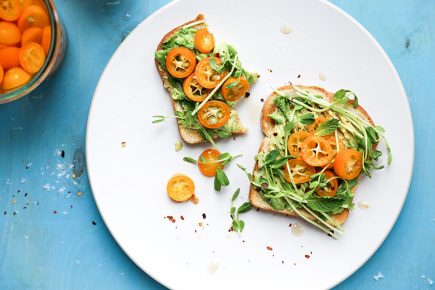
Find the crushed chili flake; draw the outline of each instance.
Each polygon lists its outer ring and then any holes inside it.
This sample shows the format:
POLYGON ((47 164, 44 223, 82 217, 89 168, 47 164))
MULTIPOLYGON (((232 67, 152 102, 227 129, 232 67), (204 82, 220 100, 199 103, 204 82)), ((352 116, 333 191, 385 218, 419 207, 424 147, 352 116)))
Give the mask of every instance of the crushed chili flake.
POLYGON ((173 216, 168 216, 164 217, 167 218, 170 222, 175 223, 176 221, 173 216))
POLYGON ((273 248, 269 246, 265 247, 268 249, 266 250, 272 251, 273 249, 273 248))
POLYGON ((305 257, 307 259, 311 258, 310 257, 310 255, 306 254, 305 257))
POLYGON ((230 232, 234 231, 233 227, 230 227, 228 230, 228 232, 230 232))
POLYGON ((181 214, 180 219, 183 220, 184 220, 184 218, 181 214))

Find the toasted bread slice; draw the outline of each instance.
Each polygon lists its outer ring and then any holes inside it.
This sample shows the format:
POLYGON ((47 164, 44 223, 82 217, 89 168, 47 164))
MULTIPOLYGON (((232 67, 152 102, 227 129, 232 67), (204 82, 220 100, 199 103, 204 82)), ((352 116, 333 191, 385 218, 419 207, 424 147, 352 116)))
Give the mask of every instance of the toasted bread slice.
MULTIPOLYGON (((204 28, 208 28, 203 14, 199 14, 196 18, 181 25, 175 28, 169 32, 163 37, 158 46, 157 50, 161 49, 164 42, 168 40, 177 32, 183 28, 187 26, 199 29, 204 28)), ((179 133, 184 141, 190 144, 195 144, 205 142, 204 138, 198 130, 186 128, 178 124, 179 133)), ((163 82, 164 86, 168 91, 171 96, 171 91, 172 85, 168 79, 168 72, 161 66, 157 60, 155 60, 155 64, 163 82)), ((246 133, 247 129, 243 125, 236 111, 234 109, 232 113, 234 116, 234 123, 237 130, 231 132, 234 135, 238 135, 246 133)), ((184 111, 180 103, 172 98, 172 95, 170 99, 171 100, 174 112, 179 111, 184 111)), ((218 138, 217 136, 213 136, 214 140, 218 138)))
MULTIPOLYGON (((269 117, 269 114, 273 113, 276 107, 274 101, 277 96, 277 93, 273 92, 266 100, 263 107, 261 117, 261 126, 265 137, 260 145, 259 152, 270 152, 270 137, 274 134, 275 123, 273 119, 269 117)), ((293 211, 285 209, 283 210, 275 210, 267 201, 263 199, 262 195, 257 191, 253 185, 250 186, 249 198, 252 205, 260 209, 270 212, 282 214, 295 217, 299 217, 299 214, 293 211)), ((332 102, 334 94, 327 91, 322 88, 314 86, 303 86, 297 85, 298 88, 309 91, 316 95, 322 96, 327 101, 332 102)), ((336 224, 341 225, 346 221, 349 215, 349 209, 344 209, 341 213, 331 216, 336 224)), ((352 110, 374 126, 372 119, 362 107, 358 105, 358 106, 352 110)), ((289 85, 278 88, 277 90, 286 94, 291 94, 295 92, 294 86, 289 85)), ((312 215, 301 208, 300 212, 306 217, 316 222, 316 219, 312 215)), ((253 174, 258 170, 258 162, 256 162, 253 170, 253 174)), ((357 188, 354 186, 353 191, 357 188)))

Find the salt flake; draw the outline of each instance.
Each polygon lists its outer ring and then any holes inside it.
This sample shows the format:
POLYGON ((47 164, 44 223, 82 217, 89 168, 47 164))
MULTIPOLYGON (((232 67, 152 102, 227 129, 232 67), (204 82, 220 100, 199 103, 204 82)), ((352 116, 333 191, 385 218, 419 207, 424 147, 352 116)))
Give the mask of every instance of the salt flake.
POLYGON ((377 281, 384 278, 383 274, 379 271, 378 272, 375 276, 374 274, 373 278, 376 282, 377 281))

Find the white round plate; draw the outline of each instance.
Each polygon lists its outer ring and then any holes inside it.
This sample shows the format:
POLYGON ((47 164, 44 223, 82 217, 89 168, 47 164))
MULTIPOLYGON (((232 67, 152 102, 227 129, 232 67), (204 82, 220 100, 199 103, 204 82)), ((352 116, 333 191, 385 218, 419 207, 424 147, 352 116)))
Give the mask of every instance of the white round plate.
POLYGON ((94 95, 87 130, 87 161, 92 189, 99 209, 106 224, 119 245, 140 268, 167 287, 181 289, 323 289, 333 287, 361 267, 383 242, 397 219, 407 194, 413 163, 413 131, 411 114, 404 90, 397 73, 384 51, 363 27, 341 10, 325 1, 310 0, 250 1, 204 1, 187 0, 172 2, 142 22, 120 46, 105 69, 94 95), (175 152, 174 145, 180 139, 175 120, 171 119, 164 123, 152 124, 152 115, 173 115, 172 106, 154 65, 154 51, 161 38, 173 28, 195 17, 199 13, 204 13, 217 41, 234 44, 246 69, 261 73, 259 81, 251 90, 251 96, 238 104, 242 120, 251 129, 245 136, 218 142, 219 151, 245 154, 236 161, 251 170, 254 163, 253 158, 263 137, 259 121, 262 99, 270 94, 272 89, 291 81, 295 84, 317 85, 333 91, 343 88, 352 89, 359 97, 359 101, 377 123, 385 127, 394 155, 393 165, 375 173, 372 179, 364 178, 356 193, 355 202, 366 201, 370 205, 368 209, 355 208, 345 224, 345 234, 336 241, 298 219, 252 211, 242 216, 246 226, 242 235, 228 232, 231 221, 229 213, 231 195, 237 187, 242 190, 237 205, 247 199, 249 182, 233 161, 226 169, 232 184, 221 192, 213 191, 213 179, 202 176, 194 165, 181 161, 184 156, 197 157, 207 145, 185 146, 181 152, 175 152), (165 184, 173 174, 182 172, 194 179, 199 203, 176 204, 168 199, 165 184), (298 222, 302 227, 303 235, 293 235, 289 225, 298 222), (294 31, 285 35, 279 30, 287 25, 294 31), (166 216, 172 216, 176 222, 170 221, 166 216))

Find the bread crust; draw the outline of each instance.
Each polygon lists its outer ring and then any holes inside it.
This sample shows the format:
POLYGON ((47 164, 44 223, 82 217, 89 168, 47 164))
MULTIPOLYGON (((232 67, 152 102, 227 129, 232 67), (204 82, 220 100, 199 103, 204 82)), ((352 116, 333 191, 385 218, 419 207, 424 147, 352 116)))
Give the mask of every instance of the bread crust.
MULTIPOLYGON (((184 141, 190 144, 196 144, 201 143, 206 141, 199 131, 182 127, 177 121, 177 124, 180 135, 184 141)), ((187 25, 191 24, 196 22, 205 20, 205 16, 202 14, 198 14, 196 18, 178 26, 167 33, 161 40, 157 47, 156 52, 162 48, 163 43, 169 39, 178 31, 187 25)), ((160 65, 156 58, 155 60, 155 64, 158 72, 162 80, 164 87, 167 88, 170 86, 167 80, 168 78, 168 74, 160 65)), ((240 118, 237 115, 235 121, 238 125, 239 130, 232 132, 233 135, 238 135, 246 133, 247 130, 241 124, 240 118)), ((171 103, 174 111, 182 111, 181 105, 176 101, 170 97, 171 103)), ((197 25, 196 27, 201 28, 207 27, 207 24, 205 22, 197 25)), ((215 139, 219 138, 216 135, 214 138, 215 139)), ((170 94, 169 88, 168 90, 169 96, 170 94)))
MULTIPOLYGON (((261 114, 261 127, 265 136, 259 148, 258 152, 269 152, 269 140, 273 133, 273 129, 275 126, 274 120, 268 116, 275 111, 276 107, 273 100, 277 97, 277 93, 273 92, 265 101, 261 114)), ((251 183, 249 194, 249 198, 252 205, 262 210, 269 212, 282 214, 294 217, 300 217, 295 211, 291 211, 286 209, 282 210, 276 210, 268 203, 264 200, 262 196, 251 183)), ((322 88, 315 86, 310 86, 296 85, 299 89, 313 91, 323 96, 328 102, 332 102, 334 97, 333 93, 329 92, 322 88)), ((330 216, 336 224, 341 225, 346 221, 349 215, 349 209, 344 209, 342 213, 330 216)), ((375 126, 372 119, 364 109, 359 104, 354 110, 373 126, 375 126)), ((277 89, 279 91, 294 91, 293 85, 286 85, 288 86, 283 86, 277 89)), ((301 208, 300 212, 310 219, 316 222, 316 218, 301 208)), ((253 171, 252 176, 258 169, 258 162, 256 162, 253 171)), ((351 190, 355 193, 356 186, 351 190)))

